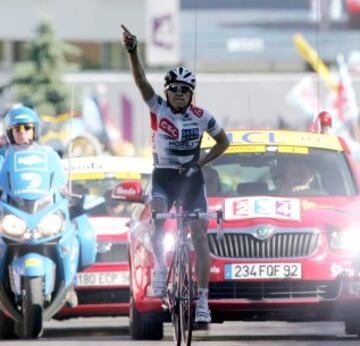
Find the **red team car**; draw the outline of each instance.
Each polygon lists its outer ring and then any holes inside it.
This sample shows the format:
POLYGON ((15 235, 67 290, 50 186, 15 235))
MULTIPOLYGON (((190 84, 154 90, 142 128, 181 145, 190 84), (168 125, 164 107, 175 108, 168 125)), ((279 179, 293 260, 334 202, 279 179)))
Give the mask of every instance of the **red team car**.
MULTIPOLYGON (((228 320, 269 320, 304 321, 343 320, 348 334, 360 334, 360 321, 357 317, 360 311, 360 280, 356 271, 356 254, 360 246, 360 217, 359 172, 344 141, 340 137, 308 132, 256 130, 227 131, 231 144, 226 152, 204 169, 210 210, 224 209, 224 226, 222 232, 217 230, 215 220, 210 220, 207 238, 211 254, 209 302, 213 322, 218 323, 228 320)), ((130 334, 135 339, 161 339, 163 335, 163 322, 170 320, 168 314, 162 310, 161 300, 150 296, 151 273, 154 263, 150 240, 149 220, 151 213, 144 197, 151 187, 142 193, 140 183, 128 182, 119 186, 120 195, 127 200, 142 202, 133 211, 129 242, 130 286, 130 334)), ((165 225, 165 241, 166 256, 168 261, 174 248, 174 225, 169 219, 165 225)), ((212 144, 210 139, 204 139, 202 151, 209 150, 212 144)))
POLYGON ((74 307, 65 307, 58 313, 57 318, 66 318, 80 316, 111 316, 128 315, 129 307, 129 281, 128 258, 128 222, 132 207, 129 203, 112 200, 111 195, 113 188, 123 180, 137 181, 140 185, 146 183, 152 169, 152 159, 125 157, 97 156, 96 157, 73 158, 69 160, 64 160, 64 166, 69 174, 72 193, 80 195, 86 194, 105 197, 105 203, 91 211, 89 219, 95 231, 97 240, 97 250, 96 263, 77 274, 76 289, 78 300, 78 305, 74 307))

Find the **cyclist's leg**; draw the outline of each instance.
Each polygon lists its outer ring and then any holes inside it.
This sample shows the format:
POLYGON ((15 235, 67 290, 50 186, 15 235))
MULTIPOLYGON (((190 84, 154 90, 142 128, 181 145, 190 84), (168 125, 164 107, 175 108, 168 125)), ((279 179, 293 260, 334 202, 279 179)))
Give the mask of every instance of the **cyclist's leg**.
POLYGON ((196 271, 198 287, 201 288, 208 288, 209 277, 210 263, 210 255, 206 233, 208 224, 207 220, 194 220, 191 222, 192 238, 193 244, 195 251, 196 255, 195 270, 196 271))
MULTIPOLYGON (((208 289, 210 265, 210 253, 206 233, 207 231, 208 221, 203 219, 191 221, 192 239, 195 251, 196 257, 195 269, 197 277, 199 299, 197 302, 196 307, 195 322, 210 322, 211 320, 208 305, 208 289)), ((189 187, 187 195, 184 199, 184 209, 190 211, 207 212, 207 204, 204 181, 200 171, 199 174, 191 176, 188 183, 189 187)))
MULTIPOLYGON (((155 220, 155 227, 153 227, 151 234, 151 238, 152 244, 155 260, 155 268, 165 268, 164 254, 163 249, 163 225, 165 220, 155 220)), ((164 198, 154 197, 151 202, 151 207, 152 211, 160 213, 163 212, 167 212, 167 202, 164 198)))
POLYGON ((199 298, 196 304, 195 318, 195 322, 200 322, 209 323, 211 319, 208 303, 209 272, 210 270, 210 255, 206 233, 207 229, 207 220, 194 220, 191 225, 192 233, 192 238, 195 251, 196 255, 196 271, 198 286, 198 296, 199 298))
MULTIPOLYGON (((160 297, 164 295, 166 288, 166 283, 167 271, 164 259, 163 240, 163 225, 165 220, 156 220, 155 226, 152 230, 151 239, 155 260, 155 264, 152 279, 152 292, 154 296, 158 296, 160 297)), ((169 187, 167 183, 169 181, 168 176, 171 175, 171 171, 163 169, 154 169, 152 177, 151 206, 153 212, 167 212, 172 202, 171 193, 169 197, 169 187)))

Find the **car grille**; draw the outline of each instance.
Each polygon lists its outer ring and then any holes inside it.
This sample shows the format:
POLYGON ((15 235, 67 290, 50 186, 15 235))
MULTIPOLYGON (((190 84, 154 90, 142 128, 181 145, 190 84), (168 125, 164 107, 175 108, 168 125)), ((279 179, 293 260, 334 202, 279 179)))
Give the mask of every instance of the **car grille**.
POLYGON ((320 236, 318 231, 301 230, 283 231, 277 229, 266 239, 257 239, 254 232, 254 228, 242 231, 232 232, 225 231, 224 238, 220 241, 217 240, 217 233, 208 233, 208 240, 210 252, 214 256, 224 258, 295 258, 309 256, 315 251, 319 243, 320 236))
POLYGON ((308 298, 325 299, 335 299, 339 294, 341 287, 340 281, 283 281, 261 282, 237 282, 233 281, 229 282, 214 282, 209 284, 209 299, 246 299, 255 301, 265 299, 304 299, 308 298))
POLYGON ((96 263, 104 263, 123 262, 127 262, 128 260, 128 244, 126 243, 113 243, 109 249, 105 252, 99 252, 98 250, 96 257, 96 263))

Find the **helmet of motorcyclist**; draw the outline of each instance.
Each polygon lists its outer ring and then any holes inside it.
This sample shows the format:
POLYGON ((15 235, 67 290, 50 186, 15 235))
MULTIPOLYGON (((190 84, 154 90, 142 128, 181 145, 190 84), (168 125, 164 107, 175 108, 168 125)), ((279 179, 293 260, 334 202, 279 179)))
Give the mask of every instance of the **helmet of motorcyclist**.
POLYGON ((196 84, 196 78, 193 72, 188 68, 181 66, 172 69, 167 72, 164 79, 165 81, 164 85, 166 88, 169 84, 174 83, 182 83, 188 85, 191 89, 193 91, 195 90, 196 84))
POLYGON ((15 142, 12 131, 12 128, 17 125, 33 125, 34 129, 34 136, 33 140, 36 141, 39 139, 41 129, 40 126, 40 120, 37 114, 31 108, 23 106, 17 106, 12 109, 7 113, 5 121, 6 135, 8 140, 10 144, 15 144, 15 142))

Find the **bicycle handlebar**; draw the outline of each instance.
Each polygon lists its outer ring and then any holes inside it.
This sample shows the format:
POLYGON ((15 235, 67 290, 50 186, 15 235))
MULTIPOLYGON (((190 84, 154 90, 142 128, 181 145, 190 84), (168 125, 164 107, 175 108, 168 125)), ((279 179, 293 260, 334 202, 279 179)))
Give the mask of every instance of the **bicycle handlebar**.
POLYGON ((215 210, 217 211, 207 212, 208 213, 192 212, 191 213, 185 212, 171 213, 167 212, 167 213, 152 212, 152 219, 150 220, 157 220, 176 219, 183 218, 187 220, 192 219, 208 218, 211 214, 212 215, 216 216, 217 230, 217 237, 218 241, 222 241, 224 239, 223 224, 223 210, 215 210))
POLYGON ((216 216, 217 224, 222 224, 223 220, 223 210, 215 210, 217 211, 207 212, 208 213, 200 212, 186 212, 170 213, 168 212, 164 213, 156 212, 152 212, 152 219, 156 220, 175 219, 181 218, 188 219, 193 219, 208 218, 212 216, 210 215, 216 216))

